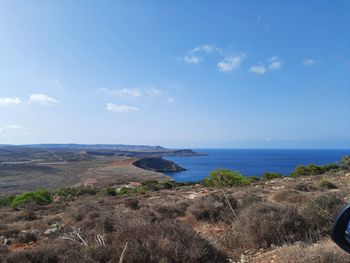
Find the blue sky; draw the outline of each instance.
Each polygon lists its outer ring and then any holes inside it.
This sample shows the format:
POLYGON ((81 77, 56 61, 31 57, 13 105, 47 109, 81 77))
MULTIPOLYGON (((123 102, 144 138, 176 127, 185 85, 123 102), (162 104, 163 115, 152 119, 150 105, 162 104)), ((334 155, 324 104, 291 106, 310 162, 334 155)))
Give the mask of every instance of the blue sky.
POLYGON ((0 0, 0 143, 22 144, 27 143, 114 143, 160 145, 169 147, 310 148, 350 148, 350 15, 350 1, 344 1, 173 1, 20 1, 0 0))

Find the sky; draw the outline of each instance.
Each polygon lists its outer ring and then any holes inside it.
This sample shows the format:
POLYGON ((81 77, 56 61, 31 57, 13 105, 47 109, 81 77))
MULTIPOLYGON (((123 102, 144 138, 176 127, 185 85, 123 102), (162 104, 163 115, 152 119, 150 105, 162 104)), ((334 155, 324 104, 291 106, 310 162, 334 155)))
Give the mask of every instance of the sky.
POLYGON ((271 1, 230 1, 196 1, 130 0, 120 1, 62 0, 58 1, 30 0, 0 0, 0 144, 71 143, 145 144, 181 148, 350 148, 350 2, 345 0, 327 1, 271 1))

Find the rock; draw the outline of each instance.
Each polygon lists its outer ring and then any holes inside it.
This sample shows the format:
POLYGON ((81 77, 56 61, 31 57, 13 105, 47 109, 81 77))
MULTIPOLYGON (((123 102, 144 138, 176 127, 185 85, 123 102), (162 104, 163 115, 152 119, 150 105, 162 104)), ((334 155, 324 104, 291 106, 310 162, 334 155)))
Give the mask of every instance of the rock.
POLYGON ((159 157, 146 157, 138 160, 133 163, 133 165, 139 168, 152 171, 159 172, 176 172, 185 171, 185 169, 183 168, 171 161, 169 161, 159 157))
POLYGON ((52 227, 54 228, 47 229, 44 233, 45 235, 49 235, 54 233, 58 231, 58 227, 52 227))
POLYGON ((32 235, 36 236, 36 237, 40 235, 40 231, 36 229, 34 230, 32 230, 32 235))

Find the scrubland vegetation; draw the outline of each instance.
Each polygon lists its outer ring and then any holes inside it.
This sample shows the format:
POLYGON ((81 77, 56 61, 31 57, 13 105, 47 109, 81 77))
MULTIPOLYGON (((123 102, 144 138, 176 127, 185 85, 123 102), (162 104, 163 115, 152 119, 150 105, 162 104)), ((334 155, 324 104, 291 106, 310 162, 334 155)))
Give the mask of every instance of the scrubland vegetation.
POLYGON ((154 181, 146 181, 133 188, 110 188, 106 189, 70 188, 51 191, 43 189, 0 199, 0 262, 122 262, 153 262, 273 262, 310 262, 329 263, 350 262, 350 256, 343 252, 330 241, 329 234, 336 215, 339 211, 350 199, 350 165, 343 162, 339 167, 330 169, 317 175, 305 175, 294 178, 267 173, 259 180, 228 170, 213 171, 210 176, 201 184, 161 183, 154 181))

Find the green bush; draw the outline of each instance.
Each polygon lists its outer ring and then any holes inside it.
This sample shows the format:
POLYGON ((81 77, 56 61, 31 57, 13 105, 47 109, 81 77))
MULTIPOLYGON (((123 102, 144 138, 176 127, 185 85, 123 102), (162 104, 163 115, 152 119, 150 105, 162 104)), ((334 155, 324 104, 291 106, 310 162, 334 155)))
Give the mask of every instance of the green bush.
POLYGON ((320 186, 320 187, 328 189, 337 189, 338 187, 333 183, 325 179, 323 179, 322 181, 321 179, 320 186))
POLYGON ((324 171, 326 172, 331 170, 338 169, 339 167, 339 165, 332 163, 331 164, 327 164, 323 166, 324 171))
POLYGON ((116 196, 118 193, 116 189, 114 188, 107 188, 107 190, 106 190, 108 195, 111 196, 116 196))
POLYGON ((203 181, 207 186, 224 187, 239 186, 248 185, 252 182, 249 178, 244 176, 240 173, 239 172, 226 169, 218 169, 211 172, 210 176, 206 177, 203 181))
POLYGON ((31 192, 25 192, 19 195, 18 195, 12 200, 11 205, 12 207, 16 208, 17 206, 31 202, 35 202, 36 204, 43 205, 50 204, 52 201, 51 193, 46 189, 41 189, 31 192))
POLYGON ((284 176, 278 173, 274 173, 266 172, 263 175, 263 180, 271 180, 279 178, 281 178, 284 176))
POLYGON ((56 190, 52 192, 55 195, 57 195, 61 197, 66 197, 70 195, 72 196, 76 196, 77 194, 77 189, 73 188, 62 188, 57 190, 56 190))
POLYGON ((120 189, 117 193, 120 195, 132 193, 135 193, 136 191, 135 189, 131 188, 124 187, 120 189))
POLYGON ((7 206, 9 206, 11 203, 14 197, 15 196, 0 196, 0 207, 7 206))
POLYGON ((96 195, 99 190, 98 189, 86 188, 63 188, 56 190, 52 191, 52 195, 57 195, 61 197, 75 196, 88 195, 96 195))
POLYGON ((261 179, 261 177, 255 176, 249 176, 248 179, 249 179, 251 183, 260 181, 261 179))
POLYGON ((318 166, 314 164, 310 164, 306 166, 300 165, 299 164, 291 174, 291 177, 297 177, 311 175, 320 175, 325 173, 329 171, 334 169, 338 169, 340 167, 336 164, 327 164, 323 166, 318 166))

